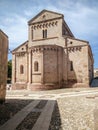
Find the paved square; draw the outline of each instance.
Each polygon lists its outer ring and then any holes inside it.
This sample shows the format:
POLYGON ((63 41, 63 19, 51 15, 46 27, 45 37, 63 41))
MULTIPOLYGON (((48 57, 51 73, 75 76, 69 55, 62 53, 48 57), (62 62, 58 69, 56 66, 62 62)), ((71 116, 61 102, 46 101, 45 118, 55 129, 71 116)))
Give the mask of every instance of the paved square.
POLYGON ((64 89, 45 91, 41 91, 33 92, 25 90, 20 91, 16 90, 7 91, 7 94, 6 99, 25 99, 25 100, 29 99, 32 100, 30 99, 34 100, 26 106, 9 120, 4 124, 0 127, 0 130, 10 130, 19 130, 23 129, 23 130, 27 129, 25 130, 98 130, 98 108, 97 104, 98 100, 98 88, 80 88, 82 89, 77 88, 73 89, 72 88, 70 89, 64 89), (27 117, 30 112, 34 114, 34 113, 38 112, 41 114, 40 115, 36 117, 32 115, 30 121, 31 124, 28 123, 26 126, 26 119, 28 119, 27 117), (35 122, 33 122, 33 119, 36 118, 35 122), (23 126, 21 128, 20 127, 20 126, 23 126))

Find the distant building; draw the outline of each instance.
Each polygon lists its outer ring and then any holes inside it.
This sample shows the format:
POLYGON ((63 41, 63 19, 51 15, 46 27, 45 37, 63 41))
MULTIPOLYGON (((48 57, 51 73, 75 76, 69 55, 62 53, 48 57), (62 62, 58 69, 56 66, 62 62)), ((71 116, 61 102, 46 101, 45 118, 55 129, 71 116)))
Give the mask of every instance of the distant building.
POLYGON ((8 49, 8 37, 0 28, 0 103, 3 103, 5 101, 6 89, 7 75, 7 63, 8 49))
POLYGON ((89 42, 75 38, 70 29, 64 20, 64 18, 63 14, 45 10, 43 10, 37 15, 28 22, 28 41, 25 42, 15 49, 13 50, 12 55, 12 83, 13 89, 28 89, 32 90, 43 89, 53 89, 65 87, 88 87, 93 77, 93 66, 94 62, 91 48, 89 44, 89 42))
POLYGON ((95 68, 94 71, 94 77, 98 77, 98 68, 95 68))

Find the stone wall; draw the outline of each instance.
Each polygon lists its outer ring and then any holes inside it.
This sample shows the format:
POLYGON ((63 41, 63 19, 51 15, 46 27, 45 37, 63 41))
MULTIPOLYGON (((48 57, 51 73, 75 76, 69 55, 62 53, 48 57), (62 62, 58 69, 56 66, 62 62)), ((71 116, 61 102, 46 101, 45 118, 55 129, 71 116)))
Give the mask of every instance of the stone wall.
POLYGON ((91 64, 93 65, 93 60, 92 56, 91 58, 89 58, 90 56, 88 51, 89 47, 88 43, 85 41, 77 40, 77 39, 75 40, 68 38, 68 44, 67 42, 68 52, 68 81, 70 82, 71 80, 76 82, 77 83, 83 83, 86 85, 84 86, 89 86, 89 84, 91 80, 89 73, 89 69, 92 73, 93 70, 93 67, 91 69, 91 64), (71 72, 71 60, 73 65, 73 69, 71 72))
POLYGON ((19 88, 18 89, 24 88, 25 89, 28 87, 26 86, 28 79, 28 67, 27 62, 28 64, 28 58, 27 60, 28 57, 26 52, 20 54, 18 53, 15 55, 13 55, 13 59, 12 66, 13 64, 12 78, 13 76, 12 80, 12 84, 16 84, 17 85, 12 85, 13 89, 19 88))
POLYGON ((31 66, 32 70, 31 68, 32 72, 32 83, 42 83, 43 82, 42 79, 43 81, 42 76, 43 70, 42 72, 43 62, 43 52, 39 51, 35 51, 36 52, 33 52, 31 57, 32 59, 31 63, 32 62, 31 66), (36 64, 38 64, 37 68, 38 66, 38 70, 35 70, 34 64, 38 63, 36 64))
POLYGON ((91 52, 92 54, 90 46, 88 46, 88 70, 89 80, 89 84, 91 84, 92 80, 94 77, 94 62, 91 52))
POLYGON ((7 76, 7 61, 8 47, 8 37, 1 29, 0 31, 0 103, 1 103, 5 100, 6 90, 7 76))
POLYGON ((42 88, 47 89, 52 88, 52 86, 56 88, 61 87, 62 83, 63 75, 63 69, 62 71, 63 66, 63 62, 61 57, 63 57, 63 48, 60 47, 55 45, 54 46, 48 45, 43 46, 45 45, 41 46, 36 46, 32 48, 32 59, 31 64, 32 62, 31 67, 32 67, 31 72, 32 70, 31 75, 32 77, 31 78, 32 80, 31 81, 30 88, 32 89, 36 89, 36 87, 42 89, 42 88), (36 62, 38 63, 38 71, 34 70, 36 68, 34 67, 36 62))
POLYGON ((52 84, 50 83, 54 84, 58 84, 62 82, 63 75, 62 72, 62 65, 63 67, 62 62, 62 58, 61 58, 63 53, 63 49, 60 47, 54 46, 50 46, 48 49, 48 46, 46 51, 44 51, 44 67, 43 65, 44 69, 44 83, 48 84, 48 83, 52 84))

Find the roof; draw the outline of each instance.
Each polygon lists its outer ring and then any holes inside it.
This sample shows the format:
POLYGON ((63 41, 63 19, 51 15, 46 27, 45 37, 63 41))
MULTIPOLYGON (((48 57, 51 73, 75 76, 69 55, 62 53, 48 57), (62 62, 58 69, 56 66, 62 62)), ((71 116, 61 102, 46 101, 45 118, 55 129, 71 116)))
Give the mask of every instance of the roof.
POLYGON ((2 32, 8 39, 8 37, 0 28, 0 32, 2 32))
POLYGON ((49 12, 55 14, 61 15, 63 17, 65 16, 63 14, 52 11, 46 10, 45 9, 43 10, 30 20, 29 19, 28 24, 32 23, 30 22, 34 20, 43 13, 45 12, 49 12))
POLYGON ((28 40, 26 41, 22 44, 13 50, 12 49, 12 53, 18 49, 22 46, 28 43, 28 40))

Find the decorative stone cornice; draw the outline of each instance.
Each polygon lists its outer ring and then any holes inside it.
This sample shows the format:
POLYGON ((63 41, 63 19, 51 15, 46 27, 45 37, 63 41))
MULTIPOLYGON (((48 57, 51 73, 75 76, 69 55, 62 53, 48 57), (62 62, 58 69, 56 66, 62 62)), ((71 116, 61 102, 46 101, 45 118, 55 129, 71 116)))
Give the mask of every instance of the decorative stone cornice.
POLYGON ((57 26, 58 22, 57 20, 55 21, 44 22, 46 23, 42 22, 44 23, 37 23, 33 25, 32 26, 31 28, 35 30, 38 29, 47 28, 55 26, 57 26))
POLYGON ((62 47, 54 45, 44 45, 40 46, 34 46, 30 48, 34 54, 34 52, 37 52, 50 51, 60 51, 58 50, 62 49, 62 47))
POLYGON ((73 47, 68 47, 68 52, 81 51, 82 47, 80 46, 77 46, 73 47))
POLYGON ((26 52, 18 52, 14 54, 19 57, 20 56, 25 56, 26 52))

